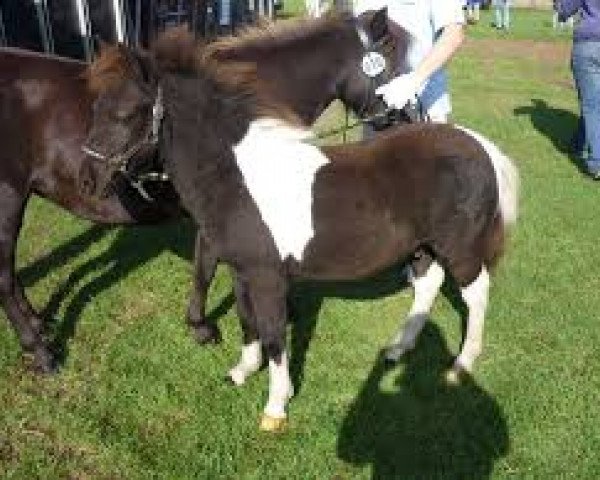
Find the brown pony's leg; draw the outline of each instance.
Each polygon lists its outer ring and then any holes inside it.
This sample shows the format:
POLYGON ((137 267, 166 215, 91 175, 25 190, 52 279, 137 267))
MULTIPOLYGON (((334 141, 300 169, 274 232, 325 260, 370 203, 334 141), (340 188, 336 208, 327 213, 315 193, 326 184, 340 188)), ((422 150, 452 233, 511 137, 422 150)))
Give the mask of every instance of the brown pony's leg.
POLYGON ((27 196, 7 183, 0 183, 0 200, 2 207, 0 214, 0 299, 9 320, 18 336, 21 345, 24 350, 33 354, 35 368, 45 373, 53 372, 55 368, 54 359, 40 333, 42 322, 38 318, 26 298, 15 274, 14 257, 16 242, 21 225, 24 207, 27 196))
POLYGON ((217 326, 211 324, 206 321, 205 312, 207 293, 217 265, 218 260, 217 256, 211 246, 202 233, 198 231, 196 236, 194 258, 194 273, 193 288, 187 312, 187 321, 194 331, 194 335, 197 341, 202 344, 209 343, 217 343, 221 341, 221 336, 217 326))

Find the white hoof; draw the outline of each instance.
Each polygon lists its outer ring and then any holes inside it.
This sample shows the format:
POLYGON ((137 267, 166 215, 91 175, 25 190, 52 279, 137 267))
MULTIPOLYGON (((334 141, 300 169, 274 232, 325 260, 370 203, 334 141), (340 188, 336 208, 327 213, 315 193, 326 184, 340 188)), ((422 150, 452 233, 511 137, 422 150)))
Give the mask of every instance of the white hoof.
POLYGON ((235 386, 242 386, 245 382, 246 378, 246 374, 245 373, 242 369, 235 367, 228 372, 228 374, 229 378, 235 386))
POLYGON ((462 381, 463 377, 469 373, 467 369, 459 363, 455 362, 451 369, 446 372, 445 378, 447 385, 455 385, 453 386, 459 385, 462 381))

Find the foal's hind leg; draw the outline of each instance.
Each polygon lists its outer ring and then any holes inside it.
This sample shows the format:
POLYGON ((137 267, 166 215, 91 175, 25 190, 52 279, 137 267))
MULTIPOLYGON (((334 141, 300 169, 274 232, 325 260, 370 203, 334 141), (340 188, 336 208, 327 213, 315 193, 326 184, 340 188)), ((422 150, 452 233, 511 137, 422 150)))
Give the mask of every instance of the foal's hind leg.
POLYGON ((45 373, 53 371, 55 367, 53 358, 41 335, 41 323, 25 297, 21 286, 16 277, 14 265, 14 255, 18 234, 21 226, 24 204, 26 200, 26 196, 8 184, 0 184, 0 198, 2 202, 2 208, 0 218, 0 300, 8 318, 17 334, 23 350, 34 354, 34 367, 45 373), (31 321, 35 319, 35 324, 31 321))
POLYGON ((238 386, 243 385, 248 377, 260 369, 262 362, 262 355, 261 344, 259 340, 256 321, 253 313, 248 290, 247 285, 236 276, 235 283, 235 294, 237 302, 237 311, 242 326, 243 334, 243 344, 241 356, 239 361, 229 372, 229 377, 234 384, 238 386))
POLYGON ((479 273, 475 279, 469 284, 461 289, 461 295, 468 309, 467 327, 465 337, 459 354, 455 361, 452 369, 448 374, 448 380, 452 382, 457 382, 461 372, 471 372, 475 361, 482 351, 484 320, 488 302, 490 281, 488 271, 485 265, 482 265, 479 273))
POLYGON ((205 311, 207 294, 217 266, 218 259, 216 254, 202 233, 198 231, 196 237, 194 257, 194 275, 193 288, 187 312, 187 322, 192 328, 196 339, 200 344, 211 343, 217 343, 221 340, 221 336, 218 327, 206 321, 205 311))
POLYGON ((435 261, 431 261, 424 272, 415 271, 419 265, 411 266, 411 281, 414 291, 414 300, 406 322, 403 328, 399 330, 387 349, 385 354, 386 360, 393 362, 398 361, 402 355, 414 348, 417 337, 424 326, 434 301, 444 281, 444 271, 440 264, 435 261))

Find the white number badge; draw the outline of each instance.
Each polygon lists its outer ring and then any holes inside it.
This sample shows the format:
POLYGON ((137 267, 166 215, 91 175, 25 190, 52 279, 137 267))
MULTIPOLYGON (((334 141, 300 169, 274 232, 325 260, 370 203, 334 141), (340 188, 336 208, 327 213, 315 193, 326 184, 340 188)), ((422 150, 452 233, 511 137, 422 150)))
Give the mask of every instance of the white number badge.
POLYGON ((365 74, 369 77, 373 78, 379 75, 385 70, 386 66, 386 60, 379 52, 372 51, 365 54, 362 60, 362 69, 365 74))

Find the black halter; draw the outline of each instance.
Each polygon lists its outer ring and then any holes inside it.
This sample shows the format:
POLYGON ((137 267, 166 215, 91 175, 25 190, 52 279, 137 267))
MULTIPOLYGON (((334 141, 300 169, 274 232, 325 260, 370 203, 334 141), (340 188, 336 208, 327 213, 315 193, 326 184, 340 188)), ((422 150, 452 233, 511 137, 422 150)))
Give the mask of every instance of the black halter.
MULTIPOLYGON (((384 40, 373 42, 363 26, 355 22, 354 24, 356 32, 364 50, 360 66, 362 74, 367 78, 367 86, 363 104, 356 113, 361 119, 366 120, 365 115, 369 108, 374 102, 375 90, 380 86, 384 84, 387 79, 383 77, 387 70, 387 60, 380 52, 383 48, 384 40)), ((395 75, 394 71, 388 76, 391 78, 395 75)))
MULTIPOLYGON (((360 123, 370 124, 376 130, 381 130, 398 123, 413 123, 427 120, 422 110, 422 105, 419 99, 399 110, 389 106, 380 98, 381 107, 377 113, 368 116, 364 114, 372 104, 376 89, 390 79, 394 78, 397 73, 397 69, 384 77, 387 67, 387 59, 379 52, 385 50, 384 39, 373 42, 363 27, 355 22, 356 32, 365 51, 361 61, 361 71, 368 79, 367 91, 362 107, 356 112, 360 119, 360 123)), ((375 102, 379 101, 376 97, 375 102)))
POLYGON ((162 97, 162 91, 159 85, 154 104, 152 108, 152 117, 141 140, 137 142, 125 150, 111 156, 104 155, 84 145, 81 150, 86 154, 95 159, 103 162, 114 169, 113 171, 121 173, 146 201, 155 201, 144 188, 143 183, 146 181, 169 181, 168 175, 163 172, 150 172, 143 174, 136 174, 132 175, 128 168, 130 160, 135 157, 138 153, 144 149, 155 149, 158 143, 159 139, 160 130, 164 116, 164 107, 162 97))

